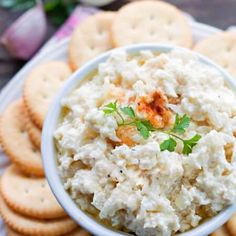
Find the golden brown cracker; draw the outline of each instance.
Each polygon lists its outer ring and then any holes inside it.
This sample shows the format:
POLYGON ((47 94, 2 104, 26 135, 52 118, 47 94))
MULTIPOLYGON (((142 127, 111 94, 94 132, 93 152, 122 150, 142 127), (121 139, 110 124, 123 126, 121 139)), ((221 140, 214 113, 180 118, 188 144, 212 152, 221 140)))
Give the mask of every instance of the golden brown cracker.
POLYGON ((34 123, 41 129, 49 107, 54 97, 63 85, 65 81, 71 74, 70 70, 66 63, 59 61, 52 61, 36 66, 32 70, 29 74, 25 82, 23 92, 24 103, 31 118, 34 123))
POLYGON ((226 227, 228 231, 230 234, 230 235, 234 235, 232 236, 236 235, 236 214, 234 214, 228 221, 226 224, 226 227))
POLYGON ((225 69, 236 79, 236 32, 232 31, 233 32, 222 32, 208 37, 200 41, 195 45, 194 50, 208 57, 220 65, 225 69))
POLYGON ((41 131, 33 122, 30 117, 27 113, 27 110, 26 113, 26 128, 29 135, 29 137, 31 141, 36 148, 40 150, 41 148, 41 135, 42 135, 41 131))
POLYGON ((217 229, 217 230, 210 234, 210 236, 229 236, 229 234, 225 226, 221 226, 221 227, 217 229))
POLYGON ((66 236, 90 236, 92 235, 85 230, 79 227, 73 231, 66 236))
POLYGON ((0 189, 3 197, 5 201, 12 209, 21 214, 39 219, 51 219, 61 217, 65 217, 66 214, 62 207, 59 205, 51 191, 47 182, 45 178, 41 178, 31 177, 25 175, 12 165, 6 169, 4 173, 1 178, 1 182, 0 189))
POLYGON ((41 154, 32 144, 29 138, 28 134, 26 130, 26 121, 23 102, 22 100, 18 100, 9 105, 9 106, 3 113, 0 125, 0 135, 1 139, 2 147, 4 151, 11 161, 15 164, 22 170, 27 173, 39 176, 44 176, 44 172, 42 164, 41 154))
POLYGON ((7 236, 27 236, 25 235, 24 235, 15 231, 9 227, 6 227, 7 236))
MULTIPOLYGON (((66 233, 66 234, 60 236, 91 236, 91 234, 84 230, 78 227, 79 228, 77 228, 71 232, 70 233, 66 233)), ((7 226, 6 232, 7 230, 7 235, 10 236, 27 236, 19 233, 18 233, 12 229, 8 227, 7 226)))
POLYGON ((6 225, 15 231, 24 235, 35 236, 57 236, 69 233, 70 232, 77 227, 76 223, 74 221, 67 217, 68 218, 61 218, 53 220, 40 220, 32 218, 29 218, 13 211, 4 201, 1 196, 0 201, 0 211, 3 219, 6 225))
POLYGON ((75 70, 88 61, 98 55, 112 48, 110 32, 111 25, 114 17, 116 13, 108 12, 102 12, 95 15, 89 17, 76 28, 71 37, 69 45, 68 53, 69 59, 69 63, 72 69, 75 70))
POLYGON ((112 37, 113 43, 115 47, 139 43, 168 43, 189 48, 192 44, 192 35, 191 28, 186 17, 182 13, 182 12, 172 5, 161 1, 137 1, 126 5, 119 10, 113 22, 112 29, 112 37))

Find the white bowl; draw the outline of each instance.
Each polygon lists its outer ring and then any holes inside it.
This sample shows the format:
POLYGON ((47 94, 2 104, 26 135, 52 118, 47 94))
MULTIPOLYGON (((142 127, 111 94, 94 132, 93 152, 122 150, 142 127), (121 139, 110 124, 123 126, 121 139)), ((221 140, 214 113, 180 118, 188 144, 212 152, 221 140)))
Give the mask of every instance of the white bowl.
MULTIPOLYGON (((54 194, 58 201, 69 215, 80 225, 95 235, 102 236, 116 236, 129 235, 129 234, 115 230, 100 223, 90 216, 78 208, 76 204, 65 190, 59 176, 58 171, 56 157, 56 152, 54 144, 53 135, 58 123, 61 109, 61 99, 69 94, 74 89, 75 89, 80 81, 97 68, 99 63, 103 62, 108 58, 112 51, 109 51, 99 56, 85 65, 77 71, 70 77, 56 97, 48 113, 44 124, 42 136, 42 143, 41 148, 46 176, 50 186, 54 194)), ((216 68, 223 76, 228 85, 236 92, 236 81, 225 71, 220 67, 205 57, 183 48, 162 44, 139 44, 125 47, 124 48, 127 52, 132 54, 140 52, 142 50, 149 50, 157 52, 167 52, 176 49, 184 50, 193 53, 198 57, 200 61, 216 68)), ((206 221, 195 228, 179 235, 184 236, 201 236, 206 235, 212 232, 227 221, 236 210, 236 204, 235 204, 228 207, 215 216, 206 221)))

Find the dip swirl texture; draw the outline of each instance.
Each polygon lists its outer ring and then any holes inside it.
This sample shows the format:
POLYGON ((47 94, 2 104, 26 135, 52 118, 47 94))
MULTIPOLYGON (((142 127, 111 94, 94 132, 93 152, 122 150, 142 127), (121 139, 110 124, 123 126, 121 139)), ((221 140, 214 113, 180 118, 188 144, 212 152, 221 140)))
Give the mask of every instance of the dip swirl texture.
POLYGON ((125 51, 118 49, 112 53, 108 60, 100 64, 97 70, 90 79, 85 81, 62 101, 62 116, 55 133, 55 144, 57 148, 58 167, 65 188, 81 209, 97 217, 105 223, 111 225, 115 228, 142 235, 171 235, 176 232, 183 232, 197 225, 205 219, 211 217, 236 200, 236 171, 235 162, 236 158, 235 139, 234 135, 236 130, 236 97, 233 91, 226 85, 222 76, 218 71, 207 65, 202 64, 196 57, 189 53, 177 50, 168 53, 154 54, 149 51, 142 51, 139 55, 133 56, 128 55, 125 51), (110 102, 117 102, 121 107, 130 106, 139 117, 149 120, 152 124, 159 128, 166 129, 174 123, 176 114, 182 116, 186 114, 190 119, 190 124, 183 136, 187 139, 198 133, 201 137, 188 156, 182 153, 182 143, 177 141, 176 149, 172 152, 160 150, 160 143, 167 139, 168 135, 159 131, 151 132, 149 139, 144 139, 134 126, 127 126, 119 127, 117 117, 104 114, 103 107, 110 102), (156 104, 154 108, 151 104, 156 104), (156 109, 162 104, 161 108, 156 109))

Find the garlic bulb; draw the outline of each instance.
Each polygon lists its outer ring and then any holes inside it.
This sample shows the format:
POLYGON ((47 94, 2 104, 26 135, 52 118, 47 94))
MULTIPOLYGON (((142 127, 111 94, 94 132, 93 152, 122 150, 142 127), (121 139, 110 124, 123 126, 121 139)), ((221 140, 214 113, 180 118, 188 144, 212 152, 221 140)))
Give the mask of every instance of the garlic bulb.
POLYGON ((32 56, 37 50, 42 43, 45 37, 47 29, 46 17, 44 13, 42 4, 39 1, 39 4, 22 15, 5 31, 1 38, 1 42, 7 49, 11 55, 17 58, 26 60, 32 57, 32 56))

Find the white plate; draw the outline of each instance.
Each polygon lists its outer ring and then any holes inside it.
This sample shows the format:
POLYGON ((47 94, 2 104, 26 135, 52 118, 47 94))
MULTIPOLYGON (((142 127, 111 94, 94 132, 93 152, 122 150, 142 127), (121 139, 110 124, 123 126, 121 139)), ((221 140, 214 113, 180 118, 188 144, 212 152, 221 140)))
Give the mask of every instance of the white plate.
MULTIPOLYGON (((13 101, 21 97, 23 84, 25 79, 32 68, 37 65, 48 61, 55 60, 67 61, 67 50, 69 38, 67 38, 59 43, 54 47, 50 49, 41 50, 41 53, 38 54, 21 69, 11 80, 2 90, 0 94, 0 113, 4 111, 7 106, 13 101)), ((195 22, 190 22, 192 27, 194 42, 196 42, 215 33, 220 32, 220 30, 214 27, 199 23, 195 22)), ((8 163, 6 156, 0 152, 0 174, 4 169, 8 163)), ((4 226, 0 219, 0 236, 5 236, 4 226)))

